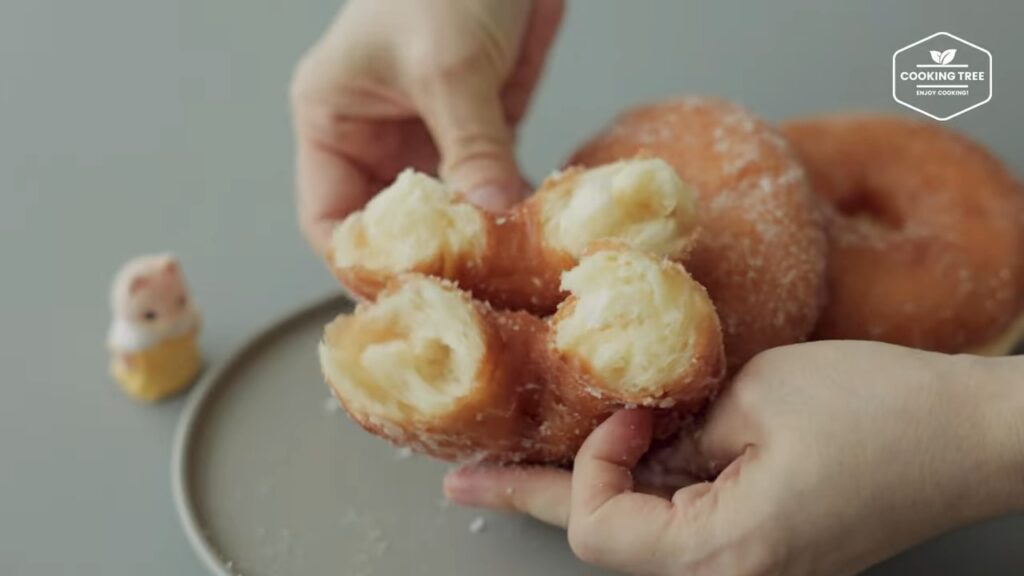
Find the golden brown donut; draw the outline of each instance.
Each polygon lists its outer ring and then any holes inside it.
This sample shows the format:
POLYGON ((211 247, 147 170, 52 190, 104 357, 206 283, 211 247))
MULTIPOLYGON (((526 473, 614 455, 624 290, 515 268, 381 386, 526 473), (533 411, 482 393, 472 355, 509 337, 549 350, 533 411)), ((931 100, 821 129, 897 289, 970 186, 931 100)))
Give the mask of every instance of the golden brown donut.
POLYGON ((589 170, 571 169, 548 178, 537 193, 505 215, 493 215, 470 204, 438 180, 408 170, 360 211, 351 215, 335 229, 327 262, 341 282, 358 296, 370 300, 397 274, 415 272, 450 279, 477 297, 501 309, 524 310, 543 315, 552 313, 565 295, 559 290, 559 279, 595 241, 616 240, 627 246, 680 261, 693 243, 697 230, 696 198, 692 189, 682 182, 671 167, 659 159, 639 157, 589 170))
POLYGON ((1024 200, 1018 183, 996 158, 976 143, 935 123, 877 115, 835 115, 790 121, 782 128, 806 167, 814 190, 824 200, 830 248, 828 280, 829 299, 814 334, 819 339, 870 339, 943 352, 980 351, 1004 354, 1013 344, 1014 323, 1024 304, 1024 231, 1020 217, 1024 200))
POLYGON ((691 97, 633 108, 618 117, 610 127, 577 150, 568 163, 592 166, 630 157, 643 150, 669 162, 681 178, 696 188, 700 203, 701 233, 686 265, 696 280, 705 286, 714 301, 722 323, 729 368, 733 372, 754 355, 767 348, 802 341, 811 333, 823 300, 825 240, 803 170, 786 142, 775 130, 743 108, 722 100, 691 97))
POLYGON ((498 311, 444 280, 415 274, 401 275, 370 303, 361 303, 352 315, 341 315, 326 327, 319 358, 326 379, 350 416, 367 430, 394 442, 443 459, 549 463, 570 461, 586 436, 614 410, 631 405, 654 407, 659 415, 657 434, 666 436, 716 392, 724 367, 721 332, 712 303, 703 288, 677 263, 634 251, 604 247, 588 255, 562 277, 562 288, 570 294, 555 315, 545 320, 521 311, 498 311))
MULTIPOLYGON (((1015 351, 1024 351, 1024 274, 1019 274, 1021 284, 1017 290, 1022 301, 1020 305, 1021 311, 1016 318, 1007 328, 994 338, 981 344, 970 347, 966 352, 979 355, 992 356, 1001 356, 1013 353, 1015 351)), ((1018 208, 1019 219, 1018 230, 1024 231, 1024 186, 1019 185, 1018 208)), ((1019 258, 1019 269, 1024 270, 1024 233, 1019 234, 1021 242, 1018 252, 1019 258)))

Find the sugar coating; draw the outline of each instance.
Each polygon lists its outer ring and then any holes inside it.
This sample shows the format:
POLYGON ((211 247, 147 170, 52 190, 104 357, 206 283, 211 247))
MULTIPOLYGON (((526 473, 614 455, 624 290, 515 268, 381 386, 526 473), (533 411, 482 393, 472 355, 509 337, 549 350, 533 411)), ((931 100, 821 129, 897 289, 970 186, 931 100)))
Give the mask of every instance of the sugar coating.
POLYGON ((468 528, 470 532, 474 534, 478 534, 485 530, 486 524, 486 519, 480 516, 476 516, 471 522, 468 528))

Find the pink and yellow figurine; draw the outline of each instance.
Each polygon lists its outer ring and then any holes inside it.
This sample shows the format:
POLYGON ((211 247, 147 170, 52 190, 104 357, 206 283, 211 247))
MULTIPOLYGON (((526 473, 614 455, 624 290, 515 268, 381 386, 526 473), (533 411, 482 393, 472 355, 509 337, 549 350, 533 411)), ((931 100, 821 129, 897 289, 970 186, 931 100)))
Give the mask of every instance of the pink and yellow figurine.
POLYGON ((156 402, 185 389, 194 381, 202 365, 198 344, 200 316, 194 307, 177 259, 171 253, 137 257, 127 262, 117 273, 112 287, 111 302, 113 316, 108 338, 108 346, 111 353, 111 373, 126 393, 139 400, 156 402))

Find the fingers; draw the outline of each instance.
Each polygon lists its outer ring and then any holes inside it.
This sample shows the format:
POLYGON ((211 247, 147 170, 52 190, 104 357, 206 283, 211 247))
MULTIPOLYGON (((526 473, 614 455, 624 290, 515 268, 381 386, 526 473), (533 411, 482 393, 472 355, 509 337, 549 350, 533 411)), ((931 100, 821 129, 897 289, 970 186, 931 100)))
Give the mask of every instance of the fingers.
MULTIPOLYGON (((706 566, 710 558, 735 559, 738 567, 761 560, 759 556, 742 549, 724 556, 722 551, 731 549, 758 521, 748 521, 750 512, 759 508, 749 498, 760 498, 761 492, 749 488, 762 482, 741 471, 751 458, 740 456, 716 482, 698 482, 677 490, 670 500, 635 492, 631 471, 650 446, 652 426, 651 414, 645 410, 624 410, 615 414, 593 432, 578 453, 572 474, 561 469, 488 466, 467 466, 449 473, 444 480, 445 495, 457 504, 524 513, 549 524, 568 527, 569 542, 575 554, 586 562, 631 573, 686 572, 693 567, 706 566)), ((718 573, 738 573, 728 561, 718 573)))
POLYGON ((498 95, 497 81, 492 74, 473 70, 472 65, 468 65, 466 70, 431 79, 421 84, 414 97, 425 122, 434 138, 441 155, 441 175, 449 183, 483 208, 494 211, 502 211, 509 208, 524 195, 524 184, 520 178, 514 152, 514 139, 498 95))
POLYGON ((624 410, 616 413, 594 431, 580 449, 574 465, 574 479, 579 479, 580 490, 574 490, 573 509, 590 517, 611 499, 619 494, 632 491, 633 487, 632 469, 647 450, 651 437, 651 416, 647 410, 624 410))
POLYGON ((297 160, 297 201, 299 222, 302 232, 315 251, 322 255, 326 253, 334 225, 350 213, 360 208, 371 196, 372 190, 367 178, 356 166, 343 155, 306 138, 298 143, 297 160))
POLYGON ((524 513, 543 522, 565 528, 568 523, 570 501, 571 477, 568 471, 554 468, 534 467, 466 466, 449 473, 444 480, 444 491, 447 498, 456 504, 524 513))
POLYGON ((542 75, 549 51, 554 42, 563 17, 565 6, 564 0, 534 0, 518 60, 512 75, 508 80, 503 91, 504 99, 510 122, 515 125, 522 119, 526 112, 532 95, 542 75))
POLYGON ((694 447, 708 468, 708 472, 712 475, 722 472, 727 466, 738 458, 749 448, 759 443, 758 434, 754 415, 750 407, 758 405, 758 399, 751 399, 751 390, 757 377, 755 359, 737 374, 724 392, 711 407, 702 429, 695 434, 694 447))
POLYGON ((631 470, 646 451, 651 439, 651 414, 645 410, 624 410, 613 415, 593 432, 580 449, 574 464, 569 530, 569 542, 575 553, 585 561, 616 569, 633 572, 640 571, 658 561, 661 537, 673 516, 673 504, 663 499, 634 492, 631 470))
POLYGON ((667 498, 677 489, 714 477, 718 470, 713 470, 709 467, 707 458, 701 451, 698 441, 699 429, 687 426, 670 442, 662 446, 656 451, 645 456, 644 460, 634 474, 640 482, 657 483, 661 486, 670 488, 667 498))

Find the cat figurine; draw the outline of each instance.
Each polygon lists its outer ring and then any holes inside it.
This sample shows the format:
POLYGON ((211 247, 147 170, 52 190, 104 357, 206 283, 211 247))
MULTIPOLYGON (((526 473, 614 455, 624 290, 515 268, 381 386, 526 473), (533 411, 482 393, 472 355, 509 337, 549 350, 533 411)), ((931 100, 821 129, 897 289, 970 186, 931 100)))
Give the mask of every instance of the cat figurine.
POLYGON ((186 389, 195 379, 202 365, 198 344, 200 318, 189 293, 178 261, 172 254, 157 254, 134 258, 123 265, 115 277, 111 293, 112 320, 108 336, 112 375, 126 393, 139 400, 156 402, 186 389))

